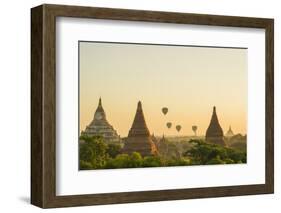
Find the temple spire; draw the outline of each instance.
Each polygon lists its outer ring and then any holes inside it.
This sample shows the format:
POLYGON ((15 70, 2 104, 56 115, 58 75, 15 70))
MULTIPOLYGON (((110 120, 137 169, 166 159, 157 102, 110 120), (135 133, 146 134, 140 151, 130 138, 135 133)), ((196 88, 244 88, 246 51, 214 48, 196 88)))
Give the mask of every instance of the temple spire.
POLYGON ((102 105, 102 101, 101 96, 99 99, 98 106, 96 110, 95 115, 99 114, 100 115, 103 117, 105 118, 103 119, 106 119, 106 115, 102 105))
POLYGON ((102 107, 102 101, 100 96, 98 106, 101 107, 102 107))
POLYGON ((141 110, 142 112, 142 106, 141 101, 139 101, 137 106, 137 110, 141 110))
POLYGON ((123 150, 123 153, 131 154, 133 152, 139 152, 142 156, 146 156, 153 155, 157 154, 157 149, 153 141, 145 121, 144 115, 141 102, 139 101, 137 105, 137 108, 133 123, 129 131, 128 136, 125 142, 123 150))
POLYGON ((213 112, 211 120, 211 122, 218 124, 218 119, 216 111, 216 106, 213 107, 213 112))
POLYGON ((216 144, 225 145, 225 143, 223 139, 223 131, 219 123, 216 111, 216 107, 214 105, 213 110, 213 111, 210 123, 208 128, 206 132, 206 141, 212 143, 216 144))
POLYGON ((146 124, 142 108, 142 105, 140 101, 138 103, 136 112, 134 120, 128 136, 150 136, 150 133, 146 124))
POLYGON ((231 137, 235 135, 234 134, 231 128, 231 126, 229 126, 229 128, 225 136, 227 137, 231 137))

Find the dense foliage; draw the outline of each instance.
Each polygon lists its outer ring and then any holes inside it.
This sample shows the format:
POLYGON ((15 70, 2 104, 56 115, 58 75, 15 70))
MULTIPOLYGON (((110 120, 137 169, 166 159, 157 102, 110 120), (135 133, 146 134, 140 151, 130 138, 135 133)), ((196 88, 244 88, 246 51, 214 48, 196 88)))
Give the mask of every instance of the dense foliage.
POLYGON ((194 144, 194 146, 183 154, 185 155, 183 156, 189 157, 191 161, 191 164, 196 165, 217 164, 227 164, 242 163, 246 163, 246 152, 245 152, 231 148, 225 147, 218 145, 207 143, 201 140, 192 140, 189 142, 194 144))
POLYGON ((79 149, 80 169, 84 170, 93 169, 100 169, 129 168, 152 167, 175 166, 200 165, 223 164, 246 163, 246 152, 239 149, 224 147, 217 145, 206 143, 201 140, 189 140, 190 145, 186 151, 180 154, 175 144, 167 144, 167 148, 164 146, 165 153, 160 150, 159 156, 147 156, 143 157, 140 153, 134 152, 129 155, 127 154, 122 154, 122 148, 121 144, 107 144, 102 137, 91 137, 83 136, 79 138, 82 142, 79 149), (167 151, 172 153, 167 153, 167 151))
POLYGON ((106 163, 107 157, 107 151, 108 147, 104 141, 102 137, 93 137, 81 136, 80 140, 84 140, 84 143, 80 144, 79 150, 80 168, 81 169, 88 169, 90 168, 95 169, 99 169, 104 167, 106 163))

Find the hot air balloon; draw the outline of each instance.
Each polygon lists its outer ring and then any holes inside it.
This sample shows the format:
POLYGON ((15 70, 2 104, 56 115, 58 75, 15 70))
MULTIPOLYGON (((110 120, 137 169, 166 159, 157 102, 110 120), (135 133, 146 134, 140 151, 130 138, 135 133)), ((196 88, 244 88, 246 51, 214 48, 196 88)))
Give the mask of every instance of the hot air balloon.
POLYGON ((168 108, 167 107, 163 107, 162 110, 162 112, 165 116, 167 114, 168 110, 168 108))
POLYGON ((171 122, 167 122, 166 125, 169 129, 171 128, 172 124, 171 122))
POLYGON ((177 131, 179 132, 181 129, 181 125, 177 125, 176 128, 177 131))
POLYGON ((195 124, 194 126, 193 124, 192 129, 196 137, 197 133, 196 132, 198 128, 195 124))

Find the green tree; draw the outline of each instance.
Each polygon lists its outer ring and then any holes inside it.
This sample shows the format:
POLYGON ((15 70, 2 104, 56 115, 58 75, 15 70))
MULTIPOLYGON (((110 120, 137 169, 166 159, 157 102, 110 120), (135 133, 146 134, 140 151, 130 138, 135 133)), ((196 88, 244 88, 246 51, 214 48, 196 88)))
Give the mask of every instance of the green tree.
POLYGON ((190 160, 186 160, 182 158, 180 159, 171 159, 166 161, 165 164, 167 166, 183 166, 190 165, 190 160))
POLYGON ((141 154, 137 152, 134 152, 130 155, 129 160, 129 164, 128 166, 132 168, 137 168, 142 166, 143 162, 143 160, 141 154))
POLYGON ((231 148, 230 148, 227 150, 229 158, 236 162, 237 163, 246 163, 247 161, 246 151, 242 151, 231 148))
POLYGON ((226 164, 246 162, 246 152, 242 152, 242 151, 231 148, 225 147, 219 145, 207 143, 201 140, 191 140, 190 143, 194 145, 191 149, 184 153, 184 156, 188 157, 191 161, 191 164, 197 165, 214 164, 226 164))
POLYGON ((92 169, 97 169, 101 168, 105 165, 107 157, 107 152, 106 154, 107 146, 105 143, 103 138, 99 136, 91 137, 86 136, 82 136, 79 138, 85 142, 81 144, 80 145, 79 149, 80 169, 86 168, 85 167, 85 163, 87 163, 86 169, 90 164, 92 169))
POLYGON ((80 165, 80 169, 83 170, 87 170, 92 169, 92 164, 88 162, 81 160, 79 161, 80 165))
POLYGON ((130 155, 126 154, 120 154, 115 157, 117 158, 109 158, 107 161, 105 168, 112 168, 110 169, 117 168, 137 168, 142 167, 143 161, 142 157, 139 152, 134 152, 130 155))
POLYGON ((106 163, 105 167, 109 169, 109 168, 113 169, 111 168, 127 168, 129 167, 129 163, 130 159, 128 154, 120 154, 115 157, 117 158, 109 158, 106 163))
POLYGON ((121 145, 119 144, 108 144, 107 150, 106 151, 108 154, 110 158, 114 158, 119 154, 121 154, 121 145))
POLYGON ((143 167, 158 167, 162 166, 161 158, 157 156, 148 156, 144 157, 143 163, 143 167))
POLYGON ((213 158, 206 163, 207 164, 209 165, 210 163, 210 165, 215 164, 225 164, 226 162, 221 159, 219 155, 218 155, 214 158, 213 158))

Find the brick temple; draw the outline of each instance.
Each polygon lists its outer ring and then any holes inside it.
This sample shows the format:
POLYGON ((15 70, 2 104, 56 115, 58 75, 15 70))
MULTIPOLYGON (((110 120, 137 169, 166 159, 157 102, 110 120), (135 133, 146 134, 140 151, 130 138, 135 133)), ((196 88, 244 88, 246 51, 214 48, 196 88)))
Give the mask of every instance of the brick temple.
POLYGON ((133 152, 138 152, 143 156, 147 156, 156 155, 157 153, 157 149, 153 141, 148 128, 146 124, 142 108, 142 105, 140 101, 139 101, 137 106, 137 110, 135 116, 131 129, 129 131, 128 136, 125 140, 125 143, 123 149, 123 153, 130 154, 133 152))
POLYGON ((206 132, 206 142, 220 145, 225 146, 225 143, 223 137, 223 131, 219 123, 216 111, 216 107, 214 105, 213 110, 213 111, 210 123, 208 128, 206 132))

